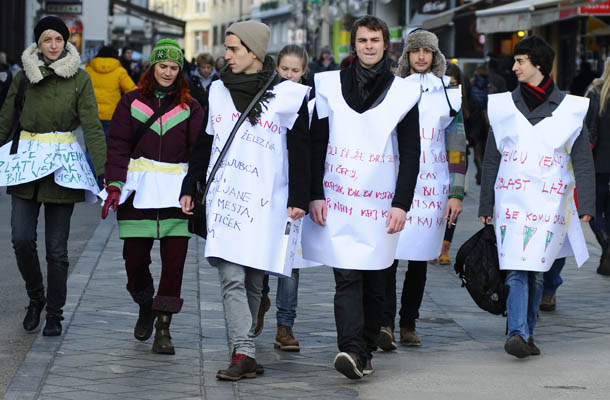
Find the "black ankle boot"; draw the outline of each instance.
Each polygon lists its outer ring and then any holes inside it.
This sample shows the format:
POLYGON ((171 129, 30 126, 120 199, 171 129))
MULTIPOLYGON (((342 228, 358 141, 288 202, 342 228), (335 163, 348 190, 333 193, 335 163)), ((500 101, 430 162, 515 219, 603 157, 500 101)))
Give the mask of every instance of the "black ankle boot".
POLYGON ((46 324, 43 330, 43 336, 60 336, 62 332, 62 327, 61 322, 63 319, 62 315, 50 314, 47 313, 46 318, 46 324))
POLYGON ((173 345, 171 341, 170 331, 169 330, 171 322, 172 317, 172 313, 168 312, 157 312, 157 320, 155 324, 156 331, 152 349, 153 353, 164 354, 168 354, 172 355, 176 353, 173 345))
POLYGON ((45 306, 46 302, 44 297, 37 299, 31 299, 27 311, 26 315, 23 321, 23 326, 26 331, 31 331, 35 329, 39 326, 41 313, 45 306))
POLYGON ((140 304, 139 316, 134 329, 134 335, 137 340, 142 341, 149 339, 152 334, 155 317, 152 307, 153 302, 151 301, 144 304, 140 304))
POLYGON ((608 276, 610 273, 610 235, 604 231, 594 232, 596 238, 602 249, 602 254, 600 259, 600 263, 597 269, 597 273, 608 276))

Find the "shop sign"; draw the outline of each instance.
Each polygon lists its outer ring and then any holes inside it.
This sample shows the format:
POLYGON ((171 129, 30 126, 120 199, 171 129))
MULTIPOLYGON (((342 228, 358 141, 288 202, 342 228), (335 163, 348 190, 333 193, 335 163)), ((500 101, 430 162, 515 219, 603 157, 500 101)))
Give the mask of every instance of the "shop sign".
POLYGON ((420 12, 422 14, 436 14, 444 11, 448 9, 449 5, 448 0, 424 0, 421 5, 420 12))
POLYGON ((47 14, 82 14, 82 0, 63 0, 57 1, 47 0, 45 10, 47 14))
POLYGON ((610 15, 610 1, 605 1, 605 2, 588 6, 583 6, 579 7, 578 11, 579 15, 610 15))

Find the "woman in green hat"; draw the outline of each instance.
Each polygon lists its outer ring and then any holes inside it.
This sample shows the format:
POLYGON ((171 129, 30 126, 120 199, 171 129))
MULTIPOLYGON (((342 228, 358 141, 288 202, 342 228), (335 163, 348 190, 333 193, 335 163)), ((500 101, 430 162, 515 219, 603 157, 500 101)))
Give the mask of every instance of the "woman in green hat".
POLYGON ((123 96, 114 113, 109 131, 106 170, 107 187, 101 195, 105 200, 101 216, 105 219, 111 206, 117 213, 120 238, 124 240, 123 253, 127 275, 127 289, 140 309, 134 332, 136 339, 144 341, 152 335, 154 319, 156 331, 152 351, 163 354, 175 354, 169 331, 172 315, 180 311, 182 306, 181 287, 184 266, 190 234, 187 227, 187 216, 181 212, 179 197, 182 180, 186 174, 188 161, 204 121, 204 113, 200 105, 190 97, 188 84, 182 72, 184 57, 178 42, 168 39, 162 39, 156 43, 151 55, 151 66, 141 77, 137 89, 123 96), (154 283, 149 268, 151 261, 150 253, 155 239, 159 239, 162 265, 161 277, 155 297, 154 283), (146 129, 146 122, 161 108, 160 116, 146 129))

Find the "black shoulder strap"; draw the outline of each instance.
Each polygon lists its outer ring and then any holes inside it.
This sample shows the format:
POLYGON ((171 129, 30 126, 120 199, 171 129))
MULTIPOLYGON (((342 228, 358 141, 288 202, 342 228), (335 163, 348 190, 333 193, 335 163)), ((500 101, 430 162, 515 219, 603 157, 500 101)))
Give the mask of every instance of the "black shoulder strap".
POLYGON ((265 84, 254 97, 244 112, 243 112, 233 128, 216 161, 211 171, 207 181, 203 195, 202 202, 204 202, 210 187, 212 181, 213 181, 223 159, 228 151, 229 147, 233 140, 238 130, 260 98, 267 90, 278 75, 276 71, 274 70, 271 76, 265 84))
POLYGON ((172 103, 175 97, 167 95, 165 98, 159 109, 146 121, 146 123, 139 128, 135 135, 135 140, 130 153, 133 153, 137 147, 141 140, 144 134, 157 119, 164 114, 172 103))
POLYGON ((15 116, 12 129, 12 133, 9 140, 12 140, 10 154, 16 154, 18 149, 18 145, 19 141, 21 128, 20 121, 20 116, 24 105, 25 97, 25 90, 27 78, 24 71, 24 73, 22 73, 18 88, 17 94, 14 100, 15 116))

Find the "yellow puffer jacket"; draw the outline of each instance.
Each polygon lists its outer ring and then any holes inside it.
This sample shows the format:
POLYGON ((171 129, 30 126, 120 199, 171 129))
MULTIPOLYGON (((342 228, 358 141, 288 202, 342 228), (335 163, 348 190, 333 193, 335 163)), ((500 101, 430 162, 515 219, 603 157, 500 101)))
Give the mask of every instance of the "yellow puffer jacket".
POLYGON ((110 121, 117 105, 122 95, 136 88, 136 86, 117 58, 95 57, 86 65, 86 71, 90 74, 98 107, 98 112, 100 120, 110 121))

